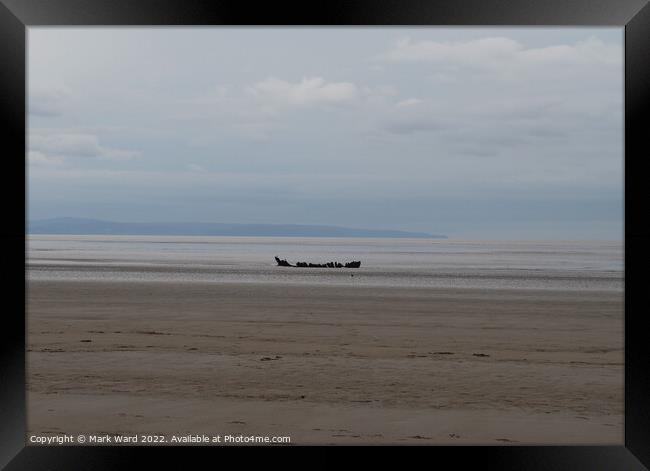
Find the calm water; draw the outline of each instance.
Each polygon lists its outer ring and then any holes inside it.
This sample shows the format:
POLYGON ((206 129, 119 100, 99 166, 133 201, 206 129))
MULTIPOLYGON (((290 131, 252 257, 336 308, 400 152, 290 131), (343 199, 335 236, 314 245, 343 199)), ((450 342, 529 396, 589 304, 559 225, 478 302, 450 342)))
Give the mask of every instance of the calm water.
POLYGON ((239 282, 421 287, 458 287, 623 290, 623 244, 619 242, 513 242, 370 238, 216 237, 198 236, 48 236, 29 236, 27 244, 28 280, 88 280, 239 282), (362 261, 361 269, 310 269, 277 267, 273 258, 275 254, 292 262, 362 261))

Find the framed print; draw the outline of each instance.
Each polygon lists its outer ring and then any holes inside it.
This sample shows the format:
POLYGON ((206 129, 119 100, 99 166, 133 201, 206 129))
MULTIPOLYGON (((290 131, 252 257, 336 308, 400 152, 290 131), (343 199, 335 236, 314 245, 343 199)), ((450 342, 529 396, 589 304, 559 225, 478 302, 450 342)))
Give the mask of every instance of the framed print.
POLYGON ((0 3, 2 88, 6 157, 3 284, 7 301, 2 346, 1 464, 8 469, 110 469, 163 456, 247 447, 271 449, 329 445, 411 446, 460 463, 489 462, 501 469, 644 469, 650 464, 649 354, 642 327, 649 230, 645 223, 644 125, 650 79, 650 8, 647 1, 573 1, 330 2, 317 8, 252 7, 232 2, 4 0, 0 3))

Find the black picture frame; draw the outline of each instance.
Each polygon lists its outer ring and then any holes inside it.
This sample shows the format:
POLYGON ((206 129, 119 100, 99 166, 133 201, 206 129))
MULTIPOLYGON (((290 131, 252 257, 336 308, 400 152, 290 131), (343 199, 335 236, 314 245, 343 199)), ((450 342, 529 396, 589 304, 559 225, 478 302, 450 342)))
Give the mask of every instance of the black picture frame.
MULTIPOLYGON (((431 454, 427 459, 450 459, 459 465, 470 462, 493 465, 494 469, 543 470, 617 469, 634 470, 650 466, 650 343, 644 330, 645 270, 650 264, 650 231, 646 222, 644 159, 648 156, 644 118, 650 103, 650 0, 457 0, 439 1, 409 0, 336 0, 298 4, 268 2, 252 5, 247 2, 187 0, 0 0, 0 116, 4 147, 2 195, 4 218, 1 231, 3 246, 2 254, 3 324, 0 330, 0 466, 10 470, 29 469, 109 469, 149 465, 153 456, 174 464, 170 447, 56 447, 26 446, 25 351, 25 303, 27 286, 20 277, 25 272, 26 170, 26 28, 30 26, 116 25, 406 25, 595 26, 620 26, 625 28, 625 427, 624 446, 495 446, 471 447, 448 446, 416 447, 431 454)), ((200 454, 238 452, 239 447, 175 448, 173 456, 187 451, 200 454)))

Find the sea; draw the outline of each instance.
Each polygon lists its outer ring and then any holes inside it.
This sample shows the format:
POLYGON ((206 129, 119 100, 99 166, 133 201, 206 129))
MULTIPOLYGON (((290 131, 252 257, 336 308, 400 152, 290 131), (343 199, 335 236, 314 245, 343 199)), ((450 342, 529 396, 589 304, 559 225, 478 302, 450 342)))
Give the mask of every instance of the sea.
POLYGON ((60 235, 33 235, 26 238, 26 280, 77 280, 147 282, 258 283, 385 287, 583 290, 605 290, 624 291, 624 248, 622 242, 587 241, 469 241, 444 239, 269 237, 60 235), (300 261, 315 263, 361 261, 361 268, 355 269, 278 267, 274 259, 275 255, 292 263, 300 261))

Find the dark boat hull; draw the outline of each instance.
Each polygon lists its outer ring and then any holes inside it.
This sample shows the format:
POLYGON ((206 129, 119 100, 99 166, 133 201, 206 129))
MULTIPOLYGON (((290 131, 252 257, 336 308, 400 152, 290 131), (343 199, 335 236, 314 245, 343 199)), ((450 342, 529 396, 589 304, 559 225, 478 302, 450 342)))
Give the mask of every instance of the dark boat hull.
POLYGON ((359 261, 354 261, 343 264, 338 262, 330 262, 323 264, 317 264, 302 262, 298 262, 294 265, 290 264, 287 260, 279 259, 276 255, 275 259, 278 266, 289 267, 314 268, 360 268, 361 262, 359 261))

